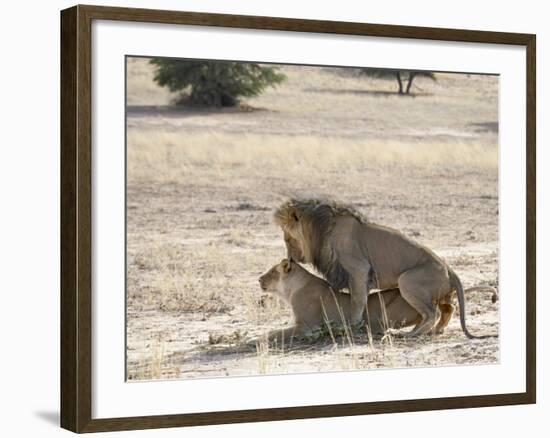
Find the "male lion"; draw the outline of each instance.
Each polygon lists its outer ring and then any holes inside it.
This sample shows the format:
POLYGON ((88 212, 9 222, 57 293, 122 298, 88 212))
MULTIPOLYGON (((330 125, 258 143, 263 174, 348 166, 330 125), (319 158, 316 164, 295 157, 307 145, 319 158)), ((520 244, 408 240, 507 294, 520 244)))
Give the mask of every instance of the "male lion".
MULTIPOLYGON (((351 301, 349 293, 335 292, 326 281, 312 274, 293 261, 284 258, 280 263, 274 266, 258 279, 262 290, 275 294, 291 306, 294 317, 294 325, 282 330, 271 331, 268 335, 268 340, 283 343, 290 340, 294 337, 301 337, 309 335, 330 322, 343 326, 349 324, 351 309, 351 301)), ((395 288, 374 293, 368 301, 368 309, 371 333, 375 335, 382 335, 390 328, 397 329, 407 327, 417 323, 421 320, 420 314, 406 301, 402 297, 399 290, 395 288)), ((469 290, 490 290, 493 288, 474 287, 469 290)), ((497 297, 493 289, 493 303, 497 297)))
MULTIPOLYGON (((436 323, 437 313, 436 305, 440 305, 442 315, 440 323, 446 325, 454 309, 449 299, 453 291, 457 292, 462 330, 469 339, 476 338, 466 329, 464 290, 458 277, 450 267, 432 251, 408 238, 396 230, 370 222, 354 209, 330 202, 311 200, 291 199, 280 206, 274 214, 274 220, 283 230, 289 259, 302 263, 310 263, 324 276, 336 291, 347 287, 351 295, 351 323, 356 326, 364 322, 364 311, 370 286, 368 279, 372 278, 378 289, 389 289, 398 288, 404 300, 418 312, 420 319, 414 329, 405 335, 410 337, 428 333, 436 323)), ((392 302, 386 311, 393 313, 392 302)))

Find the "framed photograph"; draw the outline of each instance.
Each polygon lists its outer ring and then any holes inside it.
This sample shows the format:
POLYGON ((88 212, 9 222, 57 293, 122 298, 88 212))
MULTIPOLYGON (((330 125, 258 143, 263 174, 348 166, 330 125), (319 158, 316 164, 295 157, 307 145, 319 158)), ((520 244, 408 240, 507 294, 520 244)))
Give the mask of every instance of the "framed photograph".
POLYGON ((77 433, 535 403, 536 361, 535 308, 535 35, 482 31, 87 6, 76 6, 61 12, 61 426, 77 433))

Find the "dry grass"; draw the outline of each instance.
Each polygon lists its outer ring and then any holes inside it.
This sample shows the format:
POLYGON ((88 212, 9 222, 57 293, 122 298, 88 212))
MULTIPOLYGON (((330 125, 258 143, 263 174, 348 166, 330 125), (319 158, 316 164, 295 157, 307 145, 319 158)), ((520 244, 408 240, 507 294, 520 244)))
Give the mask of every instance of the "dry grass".
POLYGON ((497 165, 496 145, 488 145, 483 141, 473 141, 457 140, 444 142, 432 140, 425 141, 415 140, 405 143, 389 140, 367 140, 342 138, 295 136, 267 136, 248 134, 221 135, 213 132, 183 136, 179 133, 167 132, 158 133, 133 129, 128 132, 128 181, 178 182, 191 173, 200 175, 200 168, 209 174, 225 178, 245 172, 260 175, 267 169, 280 169, 281 177, 331 172, 361 173, 373 167, 410 167, 445 168, 453 165, 479 170, 494 170, 497 165))
MULTIPOLYGON (((127 231, 128 287, 127 293, 128 377, 132 380, 319 371, 366 368, 489 363, 498 361, 498 340, 468 341, 461 332, 455 316, 445 335, 409 341, 389 335, 374 340, 367 334, 352 335, 349 331, 329 331, 316 341, 274 347, 267 344, 264 333, 290 323, 290 311, 282 302, 261 293, 256 279, 286 254, 279 230, 271 223, 271 211, 288 195, 303 194, 334 197, 354 205, 373 220, 401 229, 406 234, 434 249, 454 267, 467 287, 477 284, 498 285, 498 129, 498 80, 494 77, 439 74, 436 82, 418 80, 417 96, 402 98, 388 93, 395 88, 395 83, 362 77, 346 69, 283 67, 289 81, 246 103, 258 110, 247 112, 231 110, 204 111, 175 109, 167 105, 174 96, 152 83, 152 67, 143 59, 128 60, 127 231)), ((498 332, 498 306, 482 293, 467 297, 468 325, 473 333, 498 332)))

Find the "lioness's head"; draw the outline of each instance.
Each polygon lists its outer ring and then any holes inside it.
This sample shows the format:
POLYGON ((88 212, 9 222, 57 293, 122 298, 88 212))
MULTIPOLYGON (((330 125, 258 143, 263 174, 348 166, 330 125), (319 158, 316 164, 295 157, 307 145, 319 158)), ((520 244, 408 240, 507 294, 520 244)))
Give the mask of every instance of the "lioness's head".
POLYGON ((282 286, 289 275, 291 275, 295 267, 294 263, 287 259, 283 259, 280 263, 272 267, 272 268, 259 278, 260 286, 264 291, 271 292, 278 292, 282 290, 282 286))

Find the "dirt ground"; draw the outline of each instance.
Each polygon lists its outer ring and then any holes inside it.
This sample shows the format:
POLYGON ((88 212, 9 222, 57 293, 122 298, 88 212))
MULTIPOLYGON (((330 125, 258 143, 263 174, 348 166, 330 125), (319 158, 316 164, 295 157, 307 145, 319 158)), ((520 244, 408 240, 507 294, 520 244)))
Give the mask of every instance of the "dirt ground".
MULTIPOLYGON (((395 227, 442 256, 459 275, 465 287, 477 285, 498 286, 498 76, 436 74, 437 81, 419 77, 409 98, 395 95, 395 82, 364 77, 351 69, 281 66, 288 80, 256 98, 246 99, 244 108, 216 110, 180 109, 170 104, 176 96, 154 85, 152 66, 144 59, 128 58, 127 87, 127 374, 128 380, 187 378, 344 370, 354 369, 494 363, 499 361, 499 339, 468 340, 461 331, 457 313, 443 335, 404 340, 392 333, 370 343, 366 335, 296 344, 280 350, 267 345, 262 334, 291 323, 290 309, 276 299, 263 294, 257 278, 286 255, 280 230, 271 222, 272 211, 289 196, 324 196, 352 204, 374 222, 395 227)), ((499 307, 487 294, 473 293, 466 297, 467 325, 474 335, 499 332, 499 307)))

